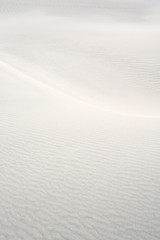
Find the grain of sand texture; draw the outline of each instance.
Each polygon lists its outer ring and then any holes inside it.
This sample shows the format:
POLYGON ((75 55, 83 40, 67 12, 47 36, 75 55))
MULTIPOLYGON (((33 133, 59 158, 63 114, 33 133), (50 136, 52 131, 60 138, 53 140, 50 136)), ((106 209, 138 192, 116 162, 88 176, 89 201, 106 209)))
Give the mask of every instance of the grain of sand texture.
POLYGON ((160 234, 160 2, 155 0, 93 0, 66 0, 56 1, 42 0, 38 1, 34 0, 0 0, 0 240, 160 240, 160 234))

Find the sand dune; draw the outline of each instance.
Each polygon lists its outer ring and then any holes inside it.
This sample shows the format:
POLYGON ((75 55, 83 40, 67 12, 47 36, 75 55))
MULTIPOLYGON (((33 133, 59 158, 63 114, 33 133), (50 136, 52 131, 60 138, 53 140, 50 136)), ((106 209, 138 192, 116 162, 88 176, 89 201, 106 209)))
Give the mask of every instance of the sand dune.
POLYGON ((20 16, 8 23, 7 29, 2 27, 6 25, 2 22, 1 39, 2 45, 1 49, 12 56, 7 57, 6 61, 14 65, 17 59, 17 66, 32 74, 34 71, 35 77, 50 84, 83 100, 84 99, 100 105, 107 110, 121 112, 130 114, 134 114, 160 116, 159 103, 160 83, 159 85, 160 72, 159 68, 160 62, 159 56, 160 56, 159 44, 160 34, 159 26, 140 24, 129 24, 125 23, 117 24, 102 22, 92 23, 73 18, 69 18, 40 16, 29 18, 28 14, 24 17, 20 16), (53 79, 56 73, 58 80, 53 79), (19 66, 20 61, 25 62, 19 66), (14 56, 13 60, 9 59, 14 56))
POLYGON ((77 1, 60 2, 52 1, 15 1, 11 2, 0 0, 2 7, 0 11, 0 162, 1 166, 0 183, 0 239, 15 240, 58 240, 68 239, 107 240, 141 239, 155 240, 160 238, 160 180, 159 176, 160 170, 160 52, 159 44, 160 32, 158 18, 159 6, 157 1, 95 1, 91 2, 77 1))

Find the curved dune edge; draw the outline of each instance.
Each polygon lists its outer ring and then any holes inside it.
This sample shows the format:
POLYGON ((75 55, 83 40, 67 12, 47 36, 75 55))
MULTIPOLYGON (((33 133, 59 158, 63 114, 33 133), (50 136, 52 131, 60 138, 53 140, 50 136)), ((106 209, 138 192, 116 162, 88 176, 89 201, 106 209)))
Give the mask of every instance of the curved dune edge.
MULTIPOLYGON (((151 118, 159 118, 160 116, 158 115, 152 115, 131 113, 120 111, 109 108, 106 107, 105 104, 99 103, 95 101, 92 101, 84 96, 81 97, 80 95, 76 94, 69 90, 62 90, 61 87, 57 87, 55 83, 55 85, 53 84, 54 80, 56 81, 60 78, 57 75, 53 76, 52 74, 52 77, 48 75, 48 77, 52 78, 53 79, 52 82, 48 82, 46 79, 40 78, 42 79, 37 79, 37 78, 32 76, 32 74, 27 73, 26 74, 24 69, 24 71, 9 63, 8 62, 10 62, 10 58, 9 61, 7 62, 1 61, 0 60, 0 65, 4 68, 10 73, 12 73, 17 76, 17 77, 29 82, 32 83, 36 82, 44 87, 50 88, 55 92, 61 94, 61 93, 69 97, 71 97, 74 99, 72 100, 77 100, 88 105, 92 105, 102 110, 112 114, 118 114, 126 116, 136 117, 151 118)), ((33 75, 37 76, 36 75, 35 72, 33 75)), ((26 69, 26 64, 25 67, 26 69)))

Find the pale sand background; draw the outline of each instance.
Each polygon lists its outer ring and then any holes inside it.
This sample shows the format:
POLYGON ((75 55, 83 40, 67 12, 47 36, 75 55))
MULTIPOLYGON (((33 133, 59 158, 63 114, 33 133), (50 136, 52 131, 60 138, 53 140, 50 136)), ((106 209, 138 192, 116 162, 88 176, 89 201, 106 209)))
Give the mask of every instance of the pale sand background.
POLYGON ((159 1, 63 1, 0 1, 0 170, 0 240, 107 240, 160 240, 160 235, 160 57, 159 1))

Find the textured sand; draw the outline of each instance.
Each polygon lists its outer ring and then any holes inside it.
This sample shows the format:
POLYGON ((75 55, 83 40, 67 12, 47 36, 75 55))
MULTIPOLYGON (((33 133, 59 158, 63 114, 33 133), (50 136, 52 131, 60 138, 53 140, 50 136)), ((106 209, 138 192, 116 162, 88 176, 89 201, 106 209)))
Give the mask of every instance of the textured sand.
POLYGON ((156 240, 160 240, 160 60, 160 47, 159 6, 157 1, 95 1, 91 3, 86 1, 71 1, 59 3, 55 1, 4 1, 0 0, 1 5, 0 16, 0 167, 0 240, 156 240))

